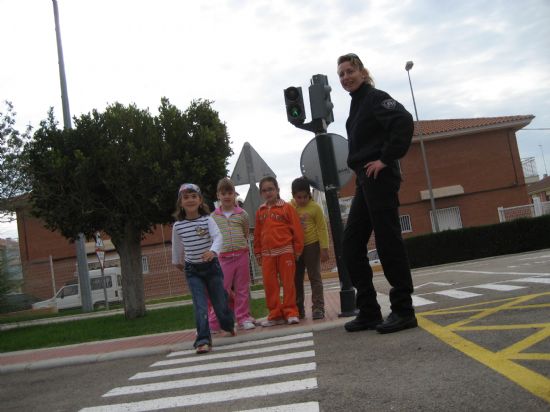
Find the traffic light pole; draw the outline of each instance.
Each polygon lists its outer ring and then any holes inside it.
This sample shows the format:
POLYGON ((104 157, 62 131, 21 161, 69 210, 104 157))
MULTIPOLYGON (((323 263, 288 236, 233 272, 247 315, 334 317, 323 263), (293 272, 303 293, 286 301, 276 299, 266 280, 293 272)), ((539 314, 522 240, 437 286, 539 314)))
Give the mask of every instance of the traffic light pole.
POLYGON ((306 118, 301 87, 292 86, 284 90, 284 95, 288 121, 296 127, 305 130, 315 133, 315 138, 323 183, 335 253, 337 267, 341 290, 340 295, 341 310, 340 317, 356 316, 355 292, 345 265, 343 261, 343 247, 342 243, 343 229, 340 207, 337 192, 340 186, 336 159, 332 139, 327 133, 328 124, 334 121, 332 110, 334 106, 331 101, 330 96, 331 89, 326 75, 318 74, 313 76, 309 87, 310 105, 312 121, 304 124, 306 118))
POLYGON ((348 317, 356 315, 355 292, 345 265, 343 261, 343 245, 342 247, 343 229, 342 220, 337 191, 339 187, 338 176, 336 165, 336 159, 332 142, 325 129, 321 132, 316 132, 316 142, 321 170, 329 218, 340 285, 340 296, 341 312, 338 317, 348 317))

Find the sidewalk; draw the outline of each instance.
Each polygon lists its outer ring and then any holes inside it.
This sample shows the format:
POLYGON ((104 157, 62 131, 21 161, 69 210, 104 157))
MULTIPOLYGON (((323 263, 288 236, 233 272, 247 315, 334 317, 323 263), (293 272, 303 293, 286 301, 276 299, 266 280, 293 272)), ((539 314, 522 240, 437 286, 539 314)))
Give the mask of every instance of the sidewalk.
MULTIPOLYGON (((92 342, 52 348, 20 351, 0 354, 0 374, 20 371, 41 369, 62 366, 106 361, 138 356, 143 356, 168 353, 176 350, 191 349, 195 338, 195 329, 183 331, 133 337, 103 341, 92 342)), ((340 308, 340 290, 337 282, 325 282, 325 319, 312 321, 311 316, 311 295, 306 292, 306 319, 301 320, 300 324, 291 326, 285 325, 263 328, 259 326, 250 331, 239 330, 236 337, 227 337, 213 334, 213 348, 227 344, 317 330, 322 330, 342 325, 351 318, 339 318, 340 308)), ((384 313, 389 309, 389 303, 380 301, 384 313)))

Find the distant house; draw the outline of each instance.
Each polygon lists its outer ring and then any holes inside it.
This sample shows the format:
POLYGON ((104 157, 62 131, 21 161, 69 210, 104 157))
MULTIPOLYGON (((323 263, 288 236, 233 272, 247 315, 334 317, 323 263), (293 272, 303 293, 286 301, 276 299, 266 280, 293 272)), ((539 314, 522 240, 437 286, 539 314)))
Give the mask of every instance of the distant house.
MULTIPOLYGON (((484 118, 433 120, 416 122, 413 142, 408 153, 400 162, 403 180, 400 192, 400 214, 402 230, 405 237, 418 235, 432 232, 434 227, 426 176, 421 153, 419 137, 422 133, 440 230, 454 229, 495 223, 499 223, 498 208, 514 206, 529 203, 525 181, 515 133, 530 123, 534 117, 533 115, 484 118)), ((354 195, 354 182, 350 182, 341 192, 340 196, 344 199, 354 195)))
POLYGON ((542 202, 550 201, 550 176, 545 176, 544 178, 536 182, 532 183, 527 186, 527 190, 528 194, 532 199, 537 198, 542 202))

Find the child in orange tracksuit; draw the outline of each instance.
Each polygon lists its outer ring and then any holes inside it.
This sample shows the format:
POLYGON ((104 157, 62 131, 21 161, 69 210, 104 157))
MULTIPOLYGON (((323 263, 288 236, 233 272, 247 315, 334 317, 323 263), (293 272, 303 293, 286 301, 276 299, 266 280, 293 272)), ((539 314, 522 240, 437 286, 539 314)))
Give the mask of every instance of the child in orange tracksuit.
POLYGON ((278 183, 275 178, 269 176, 261 179, 259 186, 262 198, 265 200, 256 213, 254 236, 254 251, 258 264, 262 265, 263 280, 267 306, 269 310, 269 314, 266 320, 260 324, 264 327, 287 323, 292 324, 299 324, 299 312, 296 304, 295 273, 296 261, 303 251, 304 239, 303 232, 297 212, 291 205, 280 199, 278 183), (280 295, 279 276, 283 289, 283 302, 280 301, 280 295))

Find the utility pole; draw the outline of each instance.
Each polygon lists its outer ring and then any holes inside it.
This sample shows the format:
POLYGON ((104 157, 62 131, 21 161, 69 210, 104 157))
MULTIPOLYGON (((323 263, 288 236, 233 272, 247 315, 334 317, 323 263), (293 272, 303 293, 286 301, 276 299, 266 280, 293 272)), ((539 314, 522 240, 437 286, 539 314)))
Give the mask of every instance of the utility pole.
MULTIPOLYGON (((89 312, 93 311, 87 259, 85 248, 85 241, 83 233, 79 233, 76 242, 76 248, 78 272, 80 292, 83 312, 89 312)), ((62 47, 57 0, 52 0, 54 13, 58 57, 60 80, 62 105, 64 124, 64 128, 68 130, 72 128, 67 88, 62 47)))

